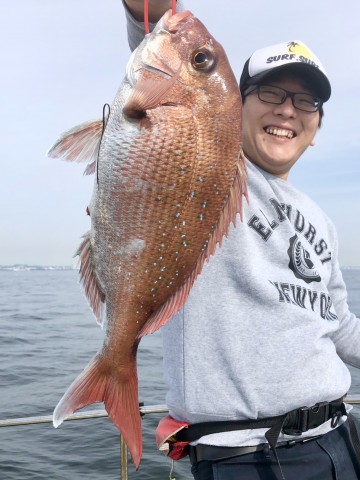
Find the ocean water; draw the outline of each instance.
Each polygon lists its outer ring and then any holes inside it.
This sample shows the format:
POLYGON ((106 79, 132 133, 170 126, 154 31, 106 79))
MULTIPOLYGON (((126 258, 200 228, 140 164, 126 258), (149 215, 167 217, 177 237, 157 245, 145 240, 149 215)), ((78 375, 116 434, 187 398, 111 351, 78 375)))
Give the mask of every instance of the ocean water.
MULTIPOLYGON (((0 419, 52 414, 53 409, 71 382, 87 363, 102 343, 104 333, 96 323, 78 283, 77 271, 0 271, 0 419)), ((56 430, 49 424, 0 428, 0 480, 76 480, 80 479, 95 480, 120 479, 120 445, 118 431, 107 418, 66 422, 56 430)), ((146 405, 164 404, 165 388, 162 376, 161 331, 142 339, 138 359, 140 398, 146 405)), ((143 420, 144 453, 139 471, 135 471, 133 465, 129 462, 129 480, 169 479, 171 461, 155 449, 154 431, 161 415, 147 415, 143 420)), ((360 317, 360 269, 343 271, 348 288, 350 309, 360 317)), ((192 479, 187 459, 175 463, 175 469, 172 475, 177 480, 192 479)), ((360 394, 360 371, 352 368, 353 383, 351 392, 360 394)))

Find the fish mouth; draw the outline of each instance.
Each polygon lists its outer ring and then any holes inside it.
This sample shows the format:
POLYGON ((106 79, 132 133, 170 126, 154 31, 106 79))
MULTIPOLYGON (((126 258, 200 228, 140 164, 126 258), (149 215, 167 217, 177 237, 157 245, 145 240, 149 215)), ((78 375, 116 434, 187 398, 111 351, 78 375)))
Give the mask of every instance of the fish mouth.
POLYGON ((297 135, 295 131, 291 129, 278 127, 270 125, 265 127, 264 128, 265 133, 270 134, 268 135, 274 136, 278 138, 283 138, 292 139, 296 137, 297 135))
MULTIPOLYGON (((177 32, 190 20, 194 18, 194 15, 188 10, 172 15, 172 10, 168 10, 163 16, 156 26, 151 34, 149 34, 149 42, 157 42, 157 35, 170 35, 177 32)), ((153 50, 150 62, 148 57, 145 61, 144 58, 141 63, 141 67, 148 71, 162 76, 167 79, 170 79, 177 75, 181 66, 181 63, 174 68, 159 55, 157 55, 153 50)))
POLYGON ((136 76, 138 72, 142 69, 146 70, 154 74, 159 75, 168 80, 172 79, 178 72, 175 70, 162 59, 160 57, 153 53, 151 57, 151 62, 141 60, 140 64, 134 68, 133 65, 136 53, 136 49, 132 54, 126 68, 126 75, 130 85, 134 87, 137 82, 136 76))
MULTIPOLYGON (((126 75, 130 85, 133 87, 137 84, 137 72, 142 69, 146 70, 167 80, 172 80, 177 77, 181 67, 181 61, 179 65, 171 65, 153 51, 150 57, 141 55, 146 45, 140 44, 138 48, 133 51, 126 68, 126 75), (140 64, 134 67, 134 62, 137 57, 141 58, 140 64)), ((152 42, 157 42, 158 35, 170 35, 177 32, 190 20, 195 18, 193 14, 188 10, 172 15, 172 10, 170 9, 165 13, 152 32, 146 35, 147 42, 148 46, 152 42)))
POLYGON ((186 10, 182 12, 177 13, 174 15, 172 15, 172 11, 168 10, 164 15, 162 19, 162 25, 164 29, 170 33, 176 33, 179 29, 182 24, 186 22, 189 18, 193 17, 193 14, 188 10, 186 10))
POLYGON ((172 102, 163 102, 165 103, 161 103, 160 106, 165 107, 177 107, 178 105, 176 103, 172 102))
POLYGON ((153 73, 159 74, 164 77, 168 79, 171 79, 174 75, 177 72, 172 71, 168 67, 166 72, 165 68, 167 67, 160 68, 153 65, 151 65, 147 63, 142 63, 142 66, 144 69, 153 73))

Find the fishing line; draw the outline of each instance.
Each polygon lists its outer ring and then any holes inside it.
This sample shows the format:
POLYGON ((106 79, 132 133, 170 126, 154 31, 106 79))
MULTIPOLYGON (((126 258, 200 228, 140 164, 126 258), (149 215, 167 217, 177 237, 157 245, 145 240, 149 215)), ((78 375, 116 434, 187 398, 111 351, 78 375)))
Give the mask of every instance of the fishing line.
MULTIPOLYGON (((149 0, 144 0, 144 24, 145 32, 147 35, 150 31, 149 26, 149 0)), ((176 13, 176 4, 177 0, 172 0, 172 15, 175 15, 176 13)))
POLYGON ((103 107, 103 120, 101 138, 100 137, 99 147, 97 161, 96 165, 97 169, 97 186, 99 183, 98 171, 99 165, 99 161, 100 147, 101 143, 104 133, 110 114, 111 109, 109 104, 105 103, 103 107), (108 111, 107 116, 105 113, 106 109, 108 109, 108 111))
POLYGON ((149 13, 149 5, 148 0, 144 0, 144 21, 145 33, 148 34, 149 32, 149 17, 148 19, 149 13))
POLYGON ((169 476, 169 480, 176 480, 176 478, 172 476, 174 468, 174 461, 172 458, 171 463, 171 468, 169 476))

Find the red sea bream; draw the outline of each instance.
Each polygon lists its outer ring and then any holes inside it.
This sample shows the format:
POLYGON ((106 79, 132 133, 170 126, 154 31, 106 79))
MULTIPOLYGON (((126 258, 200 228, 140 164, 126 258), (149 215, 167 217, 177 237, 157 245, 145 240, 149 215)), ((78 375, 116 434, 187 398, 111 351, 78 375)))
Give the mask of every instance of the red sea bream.
POLYGON ((142 453, 141 419, 139 414, 136 357, 137 348, 142 336, 157 330, 179 311, 204 263, 211 256, 241 209, 242 197, 246 195, 245 168, 241 147, 241 100, 238 86, 223 49, 209 33, 202 23, 188 11, 173 15, 168 11, 131 57, 125 78, 114 100, 103 132, 103 121, 88 122, 65 133, 49 151, 48 156, 72 161, 89 161, 87 173, 95 172, 93 196, 89 208, 92 229, 84 237, 79 249, 81 281, 98 322, 105 326, 106 334, 104 345, 66 392, 54 411, 54 426, 58 425, 75 410, 95 402, 103 402, 111 420, 119 429, 130 450, 135 466, 139 465, 142 453))

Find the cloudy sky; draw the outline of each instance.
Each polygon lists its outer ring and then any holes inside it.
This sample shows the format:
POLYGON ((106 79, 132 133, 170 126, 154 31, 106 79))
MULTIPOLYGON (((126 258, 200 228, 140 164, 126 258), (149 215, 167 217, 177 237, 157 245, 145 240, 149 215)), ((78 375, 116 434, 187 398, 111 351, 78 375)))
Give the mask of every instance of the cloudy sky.
MULTIPOLYGON (((83 177, 84 166, 48 159, 45 153, 61 132, 86 120, 101 118, 103 103, 111 103, 122 79, 129 55, 123 9, 121 0, 0 0, 0 44, 2 62, 0 80, 1 111, 0 126, 1 150, 0 229, 0 264, 22 263, 52 265, 70 265, 81 236, 89 229, 89 218, 84 213, 92 192, 93 177, 83 177)), ((336 223, 340 239, 340 259, 343 266, 360 264, 360 94, 360 64, 358 60, 360 49, 360 3, 356 0, 346 0, 331 3, 326 0, 276 3, 262 0, 247 2, 232 0, 218 2, 214 0, 193 0, 185 3, 202 21, 225 48, 235 73, 239 76, 244 62, 255 49, 275 43, 300 39, 313 49, 324 64, 332 83, 333 95, 325 110, 324 124, 317 136, 316 147, 309 148, 288 179, 317 201, 336 223)))

